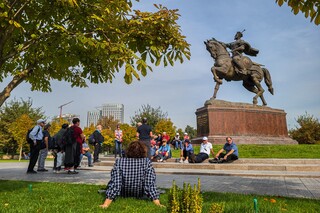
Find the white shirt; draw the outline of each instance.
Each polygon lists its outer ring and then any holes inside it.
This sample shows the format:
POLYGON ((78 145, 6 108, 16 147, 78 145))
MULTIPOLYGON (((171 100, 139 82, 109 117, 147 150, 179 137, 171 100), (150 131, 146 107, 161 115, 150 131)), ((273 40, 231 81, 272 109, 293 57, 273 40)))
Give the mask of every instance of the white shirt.
POLYGON ((200 149, 200 153, 205 153, 209 155, 210 157, 210 150, 213 148, 211 143, 209 142, 205 143, 207 144, 201 143, 200 149))

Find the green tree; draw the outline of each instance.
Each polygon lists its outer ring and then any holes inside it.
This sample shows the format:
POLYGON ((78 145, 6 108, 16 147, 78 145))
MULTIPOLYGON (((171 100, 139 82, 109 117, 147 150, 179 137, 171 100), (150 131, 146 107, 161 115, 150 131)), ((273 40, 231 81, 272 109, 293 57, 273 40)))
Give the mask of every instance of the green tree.
POLYGON ((19 161, 21 160, 22 152, 23 148, 28 146, 26 139, 26 134, 28 130, 34 126, 34 123, 32 119, 26 114, 22 114, 22 115, 15 120, 15 121, 10 124, 8 128, 8 132, 12 135, 12 138, 16 141, 18 146, 16 152, 19 151, 20 155, 19 156, 19 161))
POLYGON ((157 123, 155 127, 155 133, 159 133, 166 132, 170 137, 170 139, 173 139, 174 135, 175 137, 176 131, 175 132, 176 127, 173 124, 171 120, 169 119, 163 119, 158 122, 157 123))
POLYGON ((115 120, 113 116, 104 116, 100 118, 97 123, 101 125, 105 129, 109 129, 113 131, 117 128, 116 127, 120 122, 120 121, 116 119, 115 120))
POLYGON ((185 129, 185 132, 188 133, 188 134, 190 138, 191 139, 197 136, 197 130, 194 128, 188 125, 187 125, 185 129))
POLYGON ((140 107, 142 108, 137 111, 136 111, 134 116, 130 118, 132 127, 133 126, 136 126, 136 124, 142 121, 142 118, 147 118, 147 122, 149 126, 150 125, 153 130, 154 128, 159 121, 163 119, 167 119, 168 114, 166 113, 168 112, 163 112, 160 107, 160 106, 157 108, 150 107, 152 106, 148 104, 147 105, 143 105, 140 107))
MULTIPOLYGON (((4 104, 5 105, 0 108, 0 149, 6 153, 8 154, 10 153, 14 155, 18 147, 18 144, 11 133, 9 132, 9 128, 11 124, 24 114, 28 115, 31 119, 32 120, 34 125, 35 125, 37 120, 41 118, 45 118, 44 113, 41 108, 33 108, 31 99, 25 100, 21 99, 21 100, 14 99, 9 102, 4 104)), ((25 134, 27 133, 26 131, 25 134)))
POLYGON ((50 80, 67 81, 73 87, 87 87, 87 82, 96 83, 103 83, 112 82, 116 72, 124 71, 124 80, 129 85, 135 77, 139 81, 141 76, 146 76, 148 71, 152 71, 151 65, 159 66, 160 64, 173 66, 176 61, 183 62, 185 58, 190 59, 190 46, 186 41, 177 22, 179 15, 177 9, 170 10, 161 5, 155 5, 156 12, 145 12, 138 10, 132 10, 132 4, 139 2, 130 0, 122 1, 88 0, 84 1, 76 0, 32 0, 24 1, 20 0, 10 1, 5 0, 0 2, 0 83, 7 77, 13 78, 0 94, 0 107, 10 95, 11 91, 22 82, 27 82, 31 85, 31 89, 46 92, 51 91, 50 80))
POLYGON ((320 144, 320 125, 319 120, 312 115, 310 115, 307 113, 303 114, 305 115, 298 116, 297 120, 296 120, 299 125, 300 126, 295 128, 289 131, 290 134, 293 139, 298 141, 299 144, 320 144))
POLYGON ((320 24, 320 2, 317 0, 276 0, 279 6, 282 6, 285 1, 292 9, 292 12, 296 15, 300 12, 304 13, 304 14, 306 18, 310 17, 310 22, 314 21, 315 24, 318 25, 320 24))
POLYGON ((136 127, 131 126, 128 124, 122 124, 121 123, 120 128, 123 132, 123 143, 124 147, 127 147, 130 142, 135 141, 137 140, 136 133, 136 127))
POLYGON ((54 118, 56 119, 51 120, 50 124, 51 124, 50 130, 49 131, 51 136, 54 136, 62 127, 62 125, 66 123, 67 124, 68 124, 70 123, 66 120, 58 118, 54 118))

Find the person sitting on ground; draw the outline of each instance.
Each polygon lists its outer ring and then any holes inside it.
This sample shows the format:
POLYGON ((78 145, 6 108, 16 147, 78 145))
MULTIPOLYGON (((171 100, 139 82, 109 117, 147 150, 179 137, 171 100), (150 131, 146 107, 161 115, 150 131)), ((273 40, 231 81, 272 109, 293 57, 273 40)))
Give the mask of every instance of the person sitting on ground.
POLYGON ((209 160, 210 163, 220 163, 233 161, 238 159, 239 155, 238 153, 238 149, 236 145, 233 141, 231 137, 227 137, 226 140, 226 142, 222 149, 218 152, 213 160, 209 160), (222 153, 225 151, 227 153, 222 153))
POLYGON ((143 199, 147 197, 152 200, 155 205, 161 206, 159 199, 160 196, 156 186, 156 174, 151 162, 149 158, 147 158, 147 147, 143 143, 138 141, 130 142, 126 152, 126 157, 122 158, 117 158, 115 162, 114 166, 111 172, 111 178, 107 186, 106 194, 106 198, 104 202, 100 207, 105 208, 109 207, 113 200, 115 200, 117 196, 126 197, 133 197, 143 199))
POLYGON ((158 149, 156 145, 156 141, 153 139, 151 141, 151 150, 150 148, 151 152, 151 160, 155 159, 156 155, 156 152, 158 149))
POLYGON ((90 151, 89 152, 90 148, 86 142, 86 139, 84 138, 82 146, 82 151, 80 157, 80 163, 82 160, 84 155, 85 156, 86 156, 88 160, 88 165, 89 167, 93 167, 92 159, 92 155, 90 151))
POLYGON ((200 146, 200 153, 197 155, 195 156, 193 153, 191 156, 190 162, 193 163, 202 163, 202 162, 210 157, 210 153, 212 153, 212 156, 214 156, 214 152, 212 148, 212 144, 209 142, 207 137, 203 137, 203 141, 200 146))
POLYGON ((158 162, 167 162, 165 161, 171 157, 170 155, 171 149, 170 150, 170 145, 168 144, 166 139, 163 139, 162 142, 162 146, 160 147, 159 148, 156 152, 156 158, 158 162))
POLYGON ((193 147, 189 139, 185 139, 184 142, 184 147, 181 151, 180 158, 180 163, 189 163, 189 159, 191 159, 191 156, 194 152, 193 147), (183 162, 183 158, 185 159, 183 162))
POLYGON ((174 137, 172 145, 174 146, 174 149, 183 149, 182 144, 182 140, 181 142, 179 133, 176 133, 176 136, 174 137))

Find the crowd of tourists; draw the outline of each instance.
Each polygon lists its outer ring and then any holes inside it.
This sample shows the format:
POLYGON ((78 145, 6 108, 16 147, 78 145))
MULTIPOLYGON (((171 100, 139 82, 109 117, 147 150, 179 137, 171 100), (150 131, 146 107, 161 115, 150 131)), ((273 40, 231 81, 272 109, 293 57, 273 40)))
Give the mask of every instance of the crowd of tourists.
POLYGON ((27 174, 34 174, 38 172, 46 172, 48 171, 45 166, 45 161, 50 150, 54 158, 54 163, 53 170, 55 173, 59 173, 63 171, 69 174, 78 174, 77 168, 79 168, 84 156, 87 157, 89 167, 93 167, 93 163, 100 162, 99 154, 104 138, 101 133, 102 128, 101 124, 97 126, 91 137, 92 143, 94 147, 94 154, 92 160, 92 153, 80 126, 80 119, 75 117, 72 121, 72 125, 67 124, 63 124, 58 132, 52 138, 49 132, 51 125, 46 123, 45 119, 39 119, 36 124, 28 134, 28 142, 30 146, 29 167, 28 165, 27 174), (36 172, 34 168, 37 162, 38 160, 38 167, 36 172))

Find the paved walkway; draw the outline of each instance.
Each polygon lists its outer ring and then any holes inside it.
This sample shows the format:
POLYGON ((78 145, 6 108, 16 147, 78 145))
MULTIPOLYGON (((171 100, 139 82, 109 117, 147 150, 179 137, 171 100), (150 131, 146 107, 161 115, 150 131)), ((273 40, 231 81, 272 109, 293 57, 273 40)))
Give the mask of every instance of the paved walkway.
MULTIPOLYGON (((320 199, 320 178, 299 178, 277 177, 248 177, 226 176, 190 175, 163 174, 157 174, 157 186, 161 188, 170 188, 172 184, 172 180, 176 180, 177 185, 182 186, 184 182, 196 185, 198 177, 201 179, 201 187, 203 191, 228 192, 246 194, 270 195, 292 197, 299 197, 316 199, 320 199)), ((105 185, 110 179, 110 171, 100 171, 80 170, 79 174, 75 175, 69 175, 65 173, 56 174, 51 171, 37 174, 26 174, 27 163, 0 163, 0 180, 21 180, 30 181, 53 182, 60 182, 81 183, 105 185)), ((49 166, 53 163, 48 161, 49 166)))

